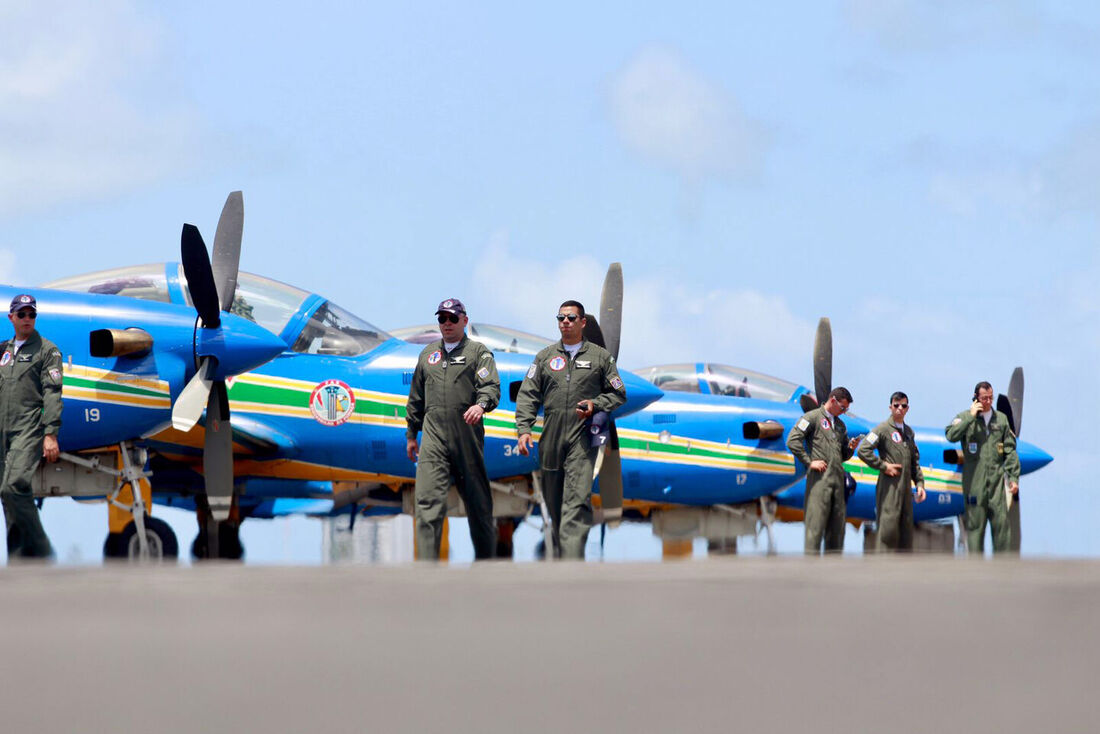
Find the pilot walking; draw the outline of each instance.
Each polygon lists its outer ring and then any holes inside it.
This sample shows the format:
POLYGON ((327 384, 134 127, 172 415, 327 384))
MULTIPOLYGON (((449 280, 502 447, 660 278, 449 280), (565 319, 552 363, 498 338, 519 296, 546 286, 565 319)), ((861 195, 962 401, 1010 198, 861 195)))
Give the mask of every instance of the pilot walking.
POLYGON ((516 426, 520 453, 528 456, 532 443, 532 431, 540 407, 544 408, 544 424, 538 445, 540 461, 542 489, 551 517, 553 537, 562 558, 582 559, 593 516, 591 498, 597 447, 592 446, 587 426, 596 412, 609 412, 626 403, 626 391, 612 355, 605 349, 582 338, 586 322, 583 304, 569 299, 559 307, 557 317, 561 340, 541 350, 526 374, 516 401, 516 426))
POLYGON ((58 435, 62 412, 62 356, 56 345, 40 336, 36 329, 37 305, 33 295, 23 294, 12 299, 8 316, 14 327, 14 337, 0 345, 0 470, 0 495, 6 520, 8 561, 20 557, 45 558, 51 556, 51 545, 43 528, 33 497, 32 480, 42 458, 54 463, 59 457, 58 435))
POLYGON ((420 355, 413 375, 406 409, 408 458, 417 462, 415 482, 415 517, 418 559, 438 560, 449 489, 453 482, 465 505, 476 559, 492 558, 496 548, 496 528, 493 516, 491 491, 484 461, 484 434, 483 415, 497 407, 500 396, 500 382, 493 354, 485 345, 470 340, 465 332, 468 319, 464 305, 457 299, 447 299, 440 303, 436 313, 442 338, 426 346, 420 355), (423 431, 419 446, 416 435, 423 431))
POLYGON ((990 382, 983 381, 976 384, 973 402, 969 409, 959 413, 945 429, 947 441, 962 443, 963 465, 962 483, 965 502, 965 521, 968 537, 968 552, 979 554, 984 553, 984 538, 987 521, 991 528, 994 554, 1011 550, 1011 533, 1006 491, 1015 495, 1018 491, 1020 465, 1015 438, 1006 415, 993 409, 993 391, 990 382))
POLYGON ((803 415, 790 432, 787 442, 788 449, 807 467, 804 519, 805 533, 805 554, 818 555, 824 538, 825 553, 840 552, 843 547, 846 513, 845 474, 843 463, 852 456, 859 437, 848 439, 846 426, 839 416, 848 410, 852 401, 852 394, 845 387, 837 387, 831 391, 824 405, 803 415))
POLYGON ((863 462, 879 472, 876 488, 876 523, 877 533, 876 550, 911 551, 913 547, 914 523, 912 485, 916 485, 916 502, 923 502, 926 496, 923 473, 919 463, 919 451, 912 428, 904 423, 909 407, 909 400, 905 392, 893 392, 890 398, 891 416, 868 433, 859 446, 858 455, 863 462))

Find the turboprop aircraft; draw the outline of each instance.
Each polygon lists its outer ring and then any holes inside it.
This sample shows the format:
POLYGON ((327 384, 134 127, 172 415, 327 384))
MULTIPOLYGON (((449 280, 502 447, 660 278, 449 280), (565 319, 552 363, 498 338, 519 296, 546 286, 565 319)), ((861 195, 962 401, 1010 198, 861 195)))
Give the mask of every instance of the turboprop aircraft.
MULTIPOLYGON (((258 369, 224 380, 224 399, 196 423, 203 396, 187 400, 189 421, 174 419, 172 426, 147 433, 142 445, 150 450, 152 499, 158 503, 197 511, 200 529, 191 550, 199 557, 240 558, 239 523, 244 519, 304 513, 315 514, 411 511, 411 493, 399 491, 414 477, 415 465, 406 458, 404 409, 410 381, 421 347, 399 340, 319 295, 243 271, 237 276, 231 300, 212 300, 224 309, 279 336, 282 349, 276 358, 258 369), (199 467, 209 461, 211 419, 224 405, 232 408, 232 443, 218 452, 219 460, 230 460, 235 477, 229 521, 210 526, 199 467)), ((498 516, 511 517, 527 515, 535 497, 528 480, 537 464, 537 453, 524 458, 515 449, 515 394, 529 366, 531 356, 513 351, 496 351, 495 356, 503 390, 499 407, 485 416, 487 470, 495 485, 494 509, 498 516)), ((106 293, 184 306, 194 297, 185 262, 126 267, 53 281, 50 287, 89 293, 106 293)), ((626 415, 661 397, 660 391, 634 375, 624 374, 629 399, 614 415, 626 415)), ((163 549, 177 546, 166 525, 154 541, 163 549)), ((208 362, 200 374, 210 378, 208 362)))
MULTIPOLYGON (((29 291, 38 301, 37 331, 58 345, 64 358, 62 427, 59 436, 63 462, 41 467, 35 489, 39 496, 109 496, 119 503, 123 484, 129 489, 143 478, 144 457, 133 443, 161 429, 175 414, 184 415, 205 408, 207 390, 274 357, 286 346, 268 331, 246 319, 227 314, 217 319, 213 314, 187 305, 145 304, 112 295, 67 292, 43 287, 27 288, 0 285, 0 301, 29 291), (113 448, 113 452, 80 455, 76 452, 113 448)), ((200 236, 189 236, 186 224, 181 250, 186 270, 196 290, 215 292, 221 283, 237 277, 231 256, 212 267, 200 236)), ((206 480, 197 487, 211 507, 222 507, 231 488, 231 467, 217 463, 214 450, 209 452, 213 461, 207 465, 206 480)), ((115 540, 144 538, 149 526, 164 525, 145 516, 145 504, 139 491, 126 506, 132 520, 115 540)), ((231 427, 228 410, 217 410, 224 431, 231 427)), ((219 226, 218 241, 226 239, 229 220, 219 226)), ((232 256, 232 247, 222 246, 223 255, 232 256)))

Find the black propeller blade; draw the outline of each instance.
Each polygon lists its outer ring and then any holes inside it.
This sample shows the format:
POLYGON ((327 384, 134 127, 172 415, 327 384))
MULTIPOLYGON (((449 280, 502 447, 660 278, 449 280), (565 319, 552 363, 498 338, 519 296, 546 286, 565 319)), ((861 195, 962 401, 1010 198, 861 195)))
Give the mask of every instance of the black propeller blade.
POLYGON ((219 328, 221 321, 218 293, 207 249, 199 230, 193 225, 184 223, 181 238, 181 258, 191 298, 205 328, 219 328))
POLYGON ((826 317, 822 317, 819 321, 814 343, 814 360, 813 369, 815 394, 819 405, 824 405, 832 388, 832 337, 830 320, 826 317))

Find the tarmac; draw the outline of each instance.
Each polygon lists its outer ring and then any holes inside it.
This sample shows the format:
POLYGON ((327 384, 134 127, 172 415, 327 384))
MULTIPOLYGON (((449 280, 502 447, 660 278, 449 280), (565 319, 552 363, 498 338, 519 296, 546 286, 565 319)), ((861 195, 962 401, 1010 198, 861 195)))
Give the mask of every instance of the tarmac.
POLYGON ((0 571, 0 645, 7 670, 0 685, 0 730, 7 732, 379 732, 725 732, 750 729, 781 732, 1084 732, 1100 727, 1100 633, 1100 563, 1093 561, 987 561, 921 557, 727 558, 646 564, 589 563, 288 567, 212 564, 189 568, 121 565, 98 568, 16 566, 0 571))

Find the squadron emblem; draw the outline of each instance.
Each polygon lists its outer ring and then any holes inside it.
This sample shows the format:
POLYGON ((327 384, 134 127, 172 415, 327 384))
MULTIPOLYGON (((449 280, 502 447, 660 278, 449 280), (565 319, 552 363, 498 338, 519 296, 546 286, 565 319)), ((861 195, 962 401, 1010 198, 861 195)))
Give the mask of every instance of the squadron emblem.
POLYGON ((355 399, 352 389, 345 383, 336 379, 331 379, 318 384, 311 393, 309 404, 311 413, 316 420, 323 425, 334 426, 344 423, 348 420, 354 411, 355 399))

